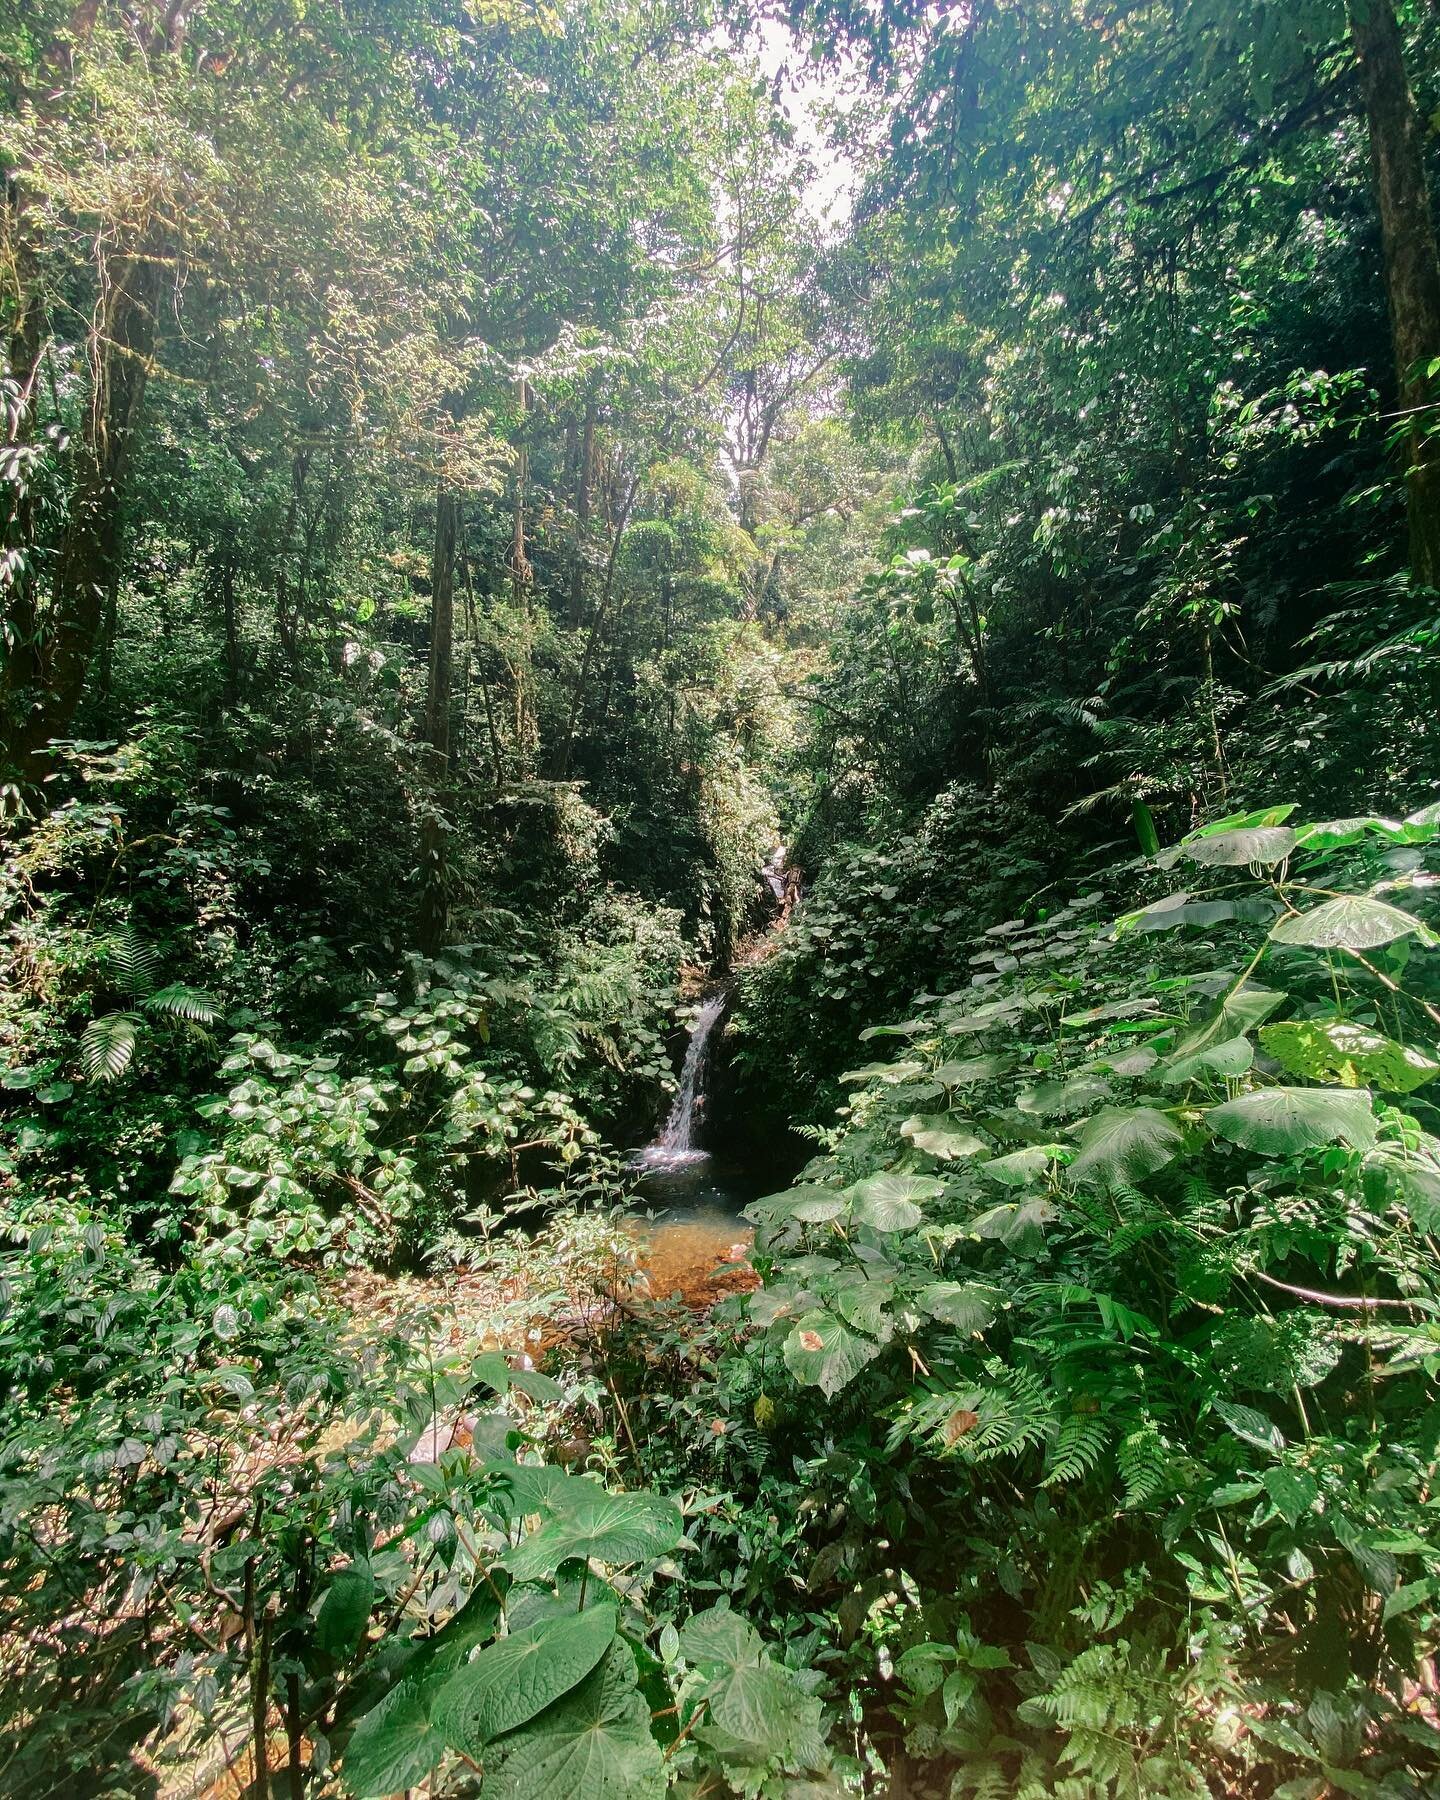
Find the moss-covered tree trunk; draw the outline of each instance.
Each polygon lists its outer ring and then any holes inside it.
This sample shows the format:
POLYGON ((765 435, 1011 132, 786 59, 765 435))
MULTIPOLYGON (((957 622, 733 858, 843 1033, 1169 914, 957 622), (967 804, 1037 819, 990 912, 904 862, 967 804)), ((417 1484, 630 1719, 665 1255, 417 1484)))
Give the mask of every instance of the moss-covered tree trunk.
POLYGON ((1435 385, 1428 375, 1428 362, 1440 355, 1440 263, 1424 163, 1424 133, 1405 68, 1403 43, 1392 0, 1350 0, 1349 13, 1371 143, 1373 174, 1381 227, 1387 295, 1401 404, 1411 416, 1407 488, 1412 576, 1420 585, 1440 586, 1440 436, 1426 433, 1426 410, 1433 402, 1435 385))

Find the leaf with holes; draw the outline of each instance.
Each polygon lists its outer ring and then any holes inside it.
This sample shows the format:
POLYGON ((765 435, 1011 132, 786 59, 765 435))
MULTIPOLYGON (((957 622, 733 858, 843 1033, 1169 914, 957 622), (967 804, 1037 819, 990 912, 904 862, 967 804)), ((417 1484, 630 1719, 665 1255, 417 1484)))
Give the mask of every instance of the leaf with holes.
POLYGON ((1219 1135, 1245 1148, 1266 1155, 1289 1155, 1341 1141, 1356 1149, 1367 1149, 1375 1142, 1376 1126, 1368 1090, 1295 1087, 1278 1087, 1253 1090, 1206 1112, 1205 1122, 1219 1135))
POLYGON ((1179 1128, 1167 1114, 1148 1106, 1125 1109, 1106 1109, 1089 1121, 1080 1135, 1078 1152, 1068 1171, 1075 1181, 1107 1186, 1133 1185, 1172 1161, 1183 1139, 1179 1128))
POLYGON ((579 1684, 596 1667, 615 1639, 618 1618, 613 1607, 600 1606, 528 1627, 487 1646, 454 1673, 434 1698, 430 1718, 449 1746, 475 1761, 483 1761, 489 1744, 504 1733, 517 1729, 579 1684))
POLYGON ((1342 895, 1299 914, 1291 914, 1276 922, 1269 935, 1273 943, 1322 949, 1349 949, 1359 951, 1379 947, 1412 934, 1423 944, 1433 947, 1439 940, 1420 920, 1394 906, 1365 895, 1342 895))
POLYGON ((1440 1060, 1414 1046, 1402 1044, 1358 1024, 1333 1020, 1291 1020, 1263 1027, 1259 1034, 1263 1047, 1292 1074, 1352 1087, 1370 1083, 1389 1092, 1408 1093, 1440 1075, 1440 1060))
POLYGON ((683 1520, 676 1505, 651 1493, 611 1493, 589 1482, 582 1483, 589 1493, 567 1493, 563 1510, 504 1557, 502 1564, 518 1582, 551 1576, 567 1559, 592 1559, 612 1565, 634 1564, 657 1558, 675 1547, 683 1533, 683 1520))
POLYGON ((662 1754, 650 1730, 650 1706, 638 1688, 635 1657, 622 1639, 613 1644, 597 1668, 575 1690, 493 1746, 485 1763, 484 1790, 487 1800, 647 1800, 664 1794, 667 1784, 662 1754))
POLYGON ((828 1311, 817 1308, 800 1317, 784 1342, 783 1355, 787 1368, 801 1385, 818 1386, 828 1397, 836 1394, 880 1353, 880 1345, 850 1328, 828 1311))

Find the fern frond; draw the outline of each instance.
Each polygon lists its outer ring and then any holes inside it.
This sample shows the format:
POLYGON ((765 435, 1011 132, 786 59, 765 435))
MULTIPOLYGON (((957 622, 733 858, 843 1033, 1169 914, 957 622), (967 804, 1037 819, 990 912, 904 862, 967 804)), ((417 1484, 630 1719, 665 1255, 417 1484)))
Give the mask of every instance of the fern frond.
POLYGON ((86 1079, 91 1082, 114 1081, 124 1074, 132 1062, 138 1039, 139 1018, 135 1013, 117 1012, 93 1019, 83 1033, 80 1044, 80 1057, 86 1079))
POLYGON ((180 983, 173 983, 150 994, 143 1002, 145 1009, 153 1014, 181 1019, 191 1023, 212 1024, 221 1016, 220 1003, 206 991, 180 983))
POLYGON ((154 991, 158 977, 158 958, 155 948, 126 926, 107 941, 105 953, 107 962, 117 987, 134 999, 139 999, 154 991))
POLYGON ((1097 1467, 1107 1445, 1110 1432, 1097 1414, 1075 1412, 1061 1421, 1050 1449, 1043 1484, 1048 1487, 1060 1486, 1085 1477, 1097 1467))

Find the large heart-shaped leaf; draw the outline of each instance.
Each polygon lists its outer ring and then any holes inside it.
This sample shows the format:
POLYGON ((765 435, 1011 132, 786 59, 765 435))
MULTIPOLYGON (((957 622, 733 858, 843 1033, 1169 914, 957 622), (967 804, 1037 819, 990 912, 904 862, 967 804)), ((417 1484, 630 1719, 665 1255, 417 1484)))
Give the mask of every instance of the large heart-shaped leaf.
POLYGON ((1043 1246, 1045 1227, 1055 1218, 1057 1209, 1050 1200, 1041 1195, 1024 1200, 1005 1204, 992 1208, 973 1219, 967 1229, 971 1236, 999 1241, 1022 1256, 1036 1255, 1043 1246))
POLYGON ((1408 1093, 1440 1075, 1440 1061, 1414 1046, 1405 1045, 1359 1025, 1339 1020, 1291 1020, 1263 1027, 1259 1034, 1264 1048, 1291 1073, 1347 1086, 1370 1084, 1392 1092, 1408 1093))
POLYGON ((1081 1074, 1062 1080, 1047 1080, 1021 1090, 1014 1101, 1019 1110, 1046 1118, 1071 1116, 1084 1111, 1111 1094, 1110 1084, 1094 1074, 1081 1074))
POLYGON ((1184 1036, 1174 1047, 1171 1062, 1219 1044, 1244 1036, 1267 1018, 1287 999, 1284 993, 1246 984, 1225 994, 1215 1012, 1207 1019, 1184 1036))
POLYGON ((943 1160, 968 1157, 984 1151, 987 1147, 984 1140, 948 1114, 923 1114, 911 1117, 901 1125, 901 1136, 910 1140, 917 1149, 943 1160))
POLYGON ((1295 848, 1298 836, 1293 829, 1283 826, 1259 826, 1221 832, 1186 841, 1182 847, 1185 855, 1195 862, 1210 866, 1274 865, 1285 859, 1295 848))
POLYGON ((664 1794, 667 1784, 661 1751, 650 1730, 650 1706, 638 1689, 634 1654, 622 1639, 613 1644, 600 1664, 578 1688, 493 1746, 485 1763, 484 1800, 632 1800, 645 1800, 664 1794))
POLYGON ((614 1608, 600 1606, 535 1625, 489 1645, 448 1679, 433 1701, 430 1720, 448 1745, 473 1760, 482 1761, 490 1741, 526 1723, 588 1676, 605 1654, 616 1636, 617 1618, 614 1608))
POLYGON ((344 1752, 341 1773, 344 1789, 359 1800, 382 1800, 419 1784, 434 1769, 446 1747, 445 1738, 431 1725, 426 1690, 420 1682, 407 1680, 398 1686, 359 1720, 344 1752))
POLYGON ((841 1320, 826 1310, 817 1308, 801 1317, 785 1340, 783 1347, 784 1360, 791 1373, 800 1384, 818 1386, 828 1397, 837 1393, 880 1352, 880 1345, 846 1326, 841 1320))
POLYGON ((1276 1087, 1253 1090, 1206 1112, 1206 1121, 1215 1132, 1244 1148, 1268 1155, 1293 1154, 1342 1140, 1354 1148, 1367 1148, 1375 1142, 1376 1128, 1368 1090, 1296 1087, 1276 1087))
POLYGON ((935 1079, 947 1087, 958 1087, 996 1078, 1008 1072, 1015 1064, 1015 1057, 997 1053, 942 1063, 933 1072, 935 1079))
POLYGON ((1435 935, 1415 917, 1385 902, 1363 895, 1342 895, 1301 913, 1289 915, 1277 921, 1269 933, 1272 942, 1316 948, 1371 949, 1413 934, 1428 946, 1436 943, 1435 935))
POLYGON ((816 1185, 804 1185, 756 1200, 744 1209, 745 1216, 757 1222, 768 1222, 788 1218, 807 1224, 829 1222, 845 1210, 845 1200, 838 1192, 816 1185))
POLYGON ((847 1190, 856 1220, 882 1231, 910 1229, 919 1224, 923 1216, 916 1202, 935 1198, 944 1192, 944 1184, 932 1176, 885 1174, 863 1180, 847 1190))
POLYGON ((677 1507, 669 1501, 649 1493, 611 1493, 590 1482, 579 1483, 589 1493, 565 1496, 565 1509, 507 1554, 502 1563, 517 1582, 551 1576, 566 1560, 580 1557, 618 1566, 648 1561, 673 1549, 683 1534, 683 1520, 677 1507))
POLYGON ((1126 1109, 1106 1109, 1089 1121, 1080 1136, 1078 1153, 1070 1166, 1070 1175, 1077 1181, 1108 1185, 1132 1185, 1164 1166, 1176 1155, 1183 1136, 1172 1118, 1154 1108, 1138 1107, 1126 1109))
POLYGON ((941 1282, 928 1284, 914 1294, 915 1304, 928 1315, 967 1334, 981 1333, 994 1321, 1000 1297, 996 1290, 976 1283, 941 1282))
POLYGON ((1059 1157, 1068 1158, 1072 1153, 1071 1147, 1052 1144, 1031 1145, 990 1160, 982 1166, 983 1173, 1011 1187, 1022 1187, 1044 1178, 1052 1163, 1059 1157))
POLYGON ((692 1616, 679 1633, 679 1649, 686 1661, 709 1674, 760 1660, 764 1645, 754 1629, 728 1606, 717 1606, 692 1616))

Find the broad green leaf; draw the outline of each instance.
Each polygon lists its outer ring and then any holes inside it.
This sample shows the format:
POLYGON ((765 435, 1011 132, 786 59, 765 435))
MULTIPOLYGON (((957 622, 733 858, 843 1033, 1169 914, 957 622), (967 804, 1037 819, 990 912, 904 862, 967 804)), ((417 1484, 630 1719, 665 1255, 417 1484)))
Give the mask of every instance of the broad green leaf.
POLYGON ((1282 992, 1257 987, 1247 984, 1224 995, 1216 1011, 1200 1025, 1187 1033, 1173 1048, 1172 1061, 1218 1044, 1244 1036, 1266 1019, 1288 997, 1282 992))
POLYGON ((1266 1470, 1263 1479, 1265 1489, 1276 1509, 1292 1528, 1314 1504, 1318 1497, 1318 1486, 1313 1477, 1302 1471, 1296 1471, 1283 1464, 1277 1464, 1266 1470))
POLYGON ((941 1063, 933 1072, 934 1078, 946 1087, 964 1086, 1002 1076, 1015 1066, 1015 1057, 997 1053, 941 1063))
POLYGON ((1008 1203, 992 1208, 973 1219, 966 1229, 972 1237, 997 1240, 1023 1256, 1036 1255, 1043 1246, 1044 1229, 1057 1215, 1057 1209, 1049 1199, 1037 1196, 1029 1199, 1008 1203))
POLYGON ((1272 866, 1284 860, 1296 846, 1296 832, 1288 827, 1271 825, 1223 831, 1185 841, 1181 848, 1191 860, 1209 866, 1272 866))
POLYGON ((1401 822, 1389 820, 1373 815, 1367 815, 1310 823, 1297 827, 1297 842, 1300 847, 1323 850, 1346 847, 1373 833, 1397 842, 1406 842, 1406 826, 1401 822))
POLYGON ((994 1289, 974 1283, 943 1282, 928 1284, 914 1294, 914 1302, 922 1312, 969 1335, 981 1333, 994 1321, 1001 1295, 994 1289))
POLYGON ((982 1165, 983 1173, 1011 1187, 1023 1187, 1036 1180, 1044 1178, 1052 1163, 1062 1157, 1067 1159, 1073 1154, 1071 1147, 1051 1144, 1029 1146, 992 1159, 982 1165))
POLYGON ((580 1483, 590 1493, 566 1498, 564 1509, 504 1557, 502 1564, 517 1582, 551 1576, 564 1562, 573 1558, 590 1559, 613 1565, 633 1564, 657 1558, 675 1547, 683 1533, 682 1515, 673 1503, 649 1492, 610 1493, 589 1482, 580 1483))
POLYGON ((766 1656, 713 1677, 703 1692, 709 1703, 705 1722, 696 1735, 730 1759, 759 1764, 787 1756, 798 1733, 806 1741, 816 1734, 821 1707, 801 1690, 792 1673, 766 1656))
POLYGON ((1285 1439, 1279 1430, 1267 1416, 1253 1408, 1217 1399, 1211 1403, 1216 1413, 1236 1436, 1255 1447, 1277 1455, 1285 1449, 1285 1439))
POLYGON ((800 1384, 817 1386, 828 1396, 834 1396, 880 1352, 879 1344, 847 1327, 841 1320, 827 1310, 816 1308, 800 1318, 783 1343, 783 1357, 790 1372, 800 1384))
POLYGON ((1432 932, 1413 916, 1376 898, 1360 895, 1345 895, 1327 901, 1303 913, 1289 915, 1277 921, 1269 933, 1272 942, 1323 949, 1336 948, 1363 950, 1378 947, 1412 934, 1428 946, 1438 942, 1432 932))
POLYGON ((557 1383, 537 1371, 512 1368, 506 1356, 498 1351, 489 1351, 477 1357, 471 1367, 472 1379, 490 1386, 502 1397, 513 1387, 535 1402, 550 1402, 560 1399, 562 1391, 557 1383))
POLYGON ((1297 1087, 1273 1087, 1251 1091, 1208 1111, 1204 1116, 1213 1131, 1244 1148, 1268 1155, 1287 1155, 1341 1141, 1363 1150, 1375 1141, 1376 1129, 1368 1090, 1297 1087))
POLYGON ((1263 1027, 1259 1034, 1264 1049, 1293 1074, 1352 1087, 1369 1084, 1390 1092, 1408 1093, 1440 1075, 1440 1060, 1413 1046, 1405 1045, 1359 1025, 1339 1020, 1290 1020, 1263 1027))
POLYGON ((484 1800, 650 1800, 665 1794, 667 1783, 662 1754, 650 1730, 650 1706, 638 1688, 634 1653, 619 1639, 578 1688, 493 1746, 485 1762, 484 1800))
POLYGON ((917 1149, 943 1160, 973 1156, 987 1149, 985 1141, 974 1133, 965 1129, 948 1114, 915 1115, 901 1125, 901 1136, 910 1140, 917 1149))
POLYGON ((1159 1071, 1161 1080, 1167 1085, 1176 1085, 1189 1080, 1210 1077, 1232 1078, 1243 1074, 1253 1065, 1254 1047, 1247 1038, 1237 1037, 1183 1055, 1166 1059, 1159 1071))
POLYGON ((744 1208, 744 1216, 758 1222, 792 1218, 801 1223, 810 1224, 823 1223, 839 1216, 846 1208, 846 1200, 839 1192, 816 1185, 806 1185, 758 1199, 744 1208))
POLYGON ((585 1502, 586 1490, 599 1491, 595 1483, 551 1465, 496 1462, 484 1464, 484 1473, 495 1479, 497 1486, 493 1497, 487 1498, 487 1505, 495 1504, 513 1518, 539 1514, 545 1517, 557 1516, 573 1505, 585 1502))
POLYGON ((1014 1101, 1018 1109, 1044 1118, 1069 1116, 1086 1110, 1109 1096, 1112 1090, 1107 1082, 1093 1074, 1081 1074, 1062 1080, 1049 1080, 1021 1090, 1014 1101))
POLYGON ((1267 807, 1239 814, 1231 814, 1200 827, 1191 837, 1199 839, 1228 834, 1236 830, 1274 827, 1285 824, 1297 810, 1297 803, 1278 803, 1267 807))
POLYGON ((923 1216, 916 1202, 935 1198, 944 1192, 944 1183, 931 1176, 885 1174, 869 1178, 855 1184, 846 1191, 856 1220, 883 1232, 910 1229, 919 1224, 923 1216))
POLYGON ((1160 843, 1153 816, 1149 808, 1143 801, 1136 799, 1132 804, 1132 820, 1142 855, 1151 858, 1159 854, 1160 843))
POLYGON ((894 1063, 876 1062, 843 1072, 839 1078, 846 1084, 882 1081, 890 1086, 925 1072, 925 1065, 919 1061, 908 1060, 894 1063))
POLYGON ((340 1773, 345 1790, 359 1800, 383 1800, 419 1784, 435 1768, 446 1748, 444 1737, 430 1723, 426 1690, 420 1682, 406 1679, 360 1719, 344 1751, 340 1773))
POLYGON ((492 1643, 455 1672, 435 1696, 430 1719, 447 1744, 473 1760, 482 1762, 491 1741, 522 1725, 581 1682, 594 1669, 615 1639, 618 1618, 614 1609, 602 1606, 543 1622, 492 1643))
POLYGON ((1147 1106, 1125 1109, 1106 1109, 1088 1122, 1080 1135, 1078 1152, 1068 1171, 1074 1180, 1109 1185, 1133 1185, 1171 1161, 1178 1149, 1183 1135, 1169 1115, 1147 1106))
POLYGON ((680 1652, 688 1663, 703 1670, 733 1669, 759 1660, 764 1647, 757 1633, 742 1617, 727 1606, 716 1606, 691 1617, 681 1629, 679 1643, 680 1652))
POLYGON ((833 1307, 847 1323, 882 1341, 888 1341, 893 1332, 893 1321, 888 1310, 894 1301, 894 1289, 890 1283, 878 1280, 862 1280, 839 1290, 832 1300, 833 1307))
POLYGON ((367 1624, 375 1593, 374 1577, 368 1561, 358 1558, 335 1574, 324 1593, 316 1620, 315 1641, 321 1651, 339 1661, 347 1659, 357 1648, 367 1624))

